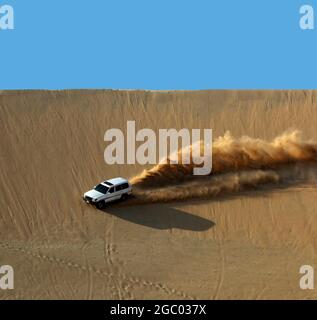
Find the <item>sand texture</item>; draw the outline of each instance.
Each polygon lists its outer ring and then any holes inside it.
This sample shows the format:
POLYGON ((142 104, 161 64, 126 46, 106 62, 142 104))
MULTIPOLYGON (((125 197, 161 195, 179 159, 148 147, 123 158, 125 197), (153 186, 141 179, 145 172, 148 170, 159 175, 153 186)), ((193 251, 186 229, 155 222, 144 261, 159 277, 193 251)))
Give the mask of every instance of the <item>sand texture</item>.
POLYGON ((0 265, 9 264, 15 268, 15 290, 0 290, 0 299, 317 299, 317 290, 301 290, 299 286, 299 267, 307 264, 317 268, 317 91, 141 91, 79 90, 75 91, 0 91, 0 265), (127 120, 135 120, 137 129, 150 128, 157 132, 161 128, 212 128, 214 140, 213 151, 213 170, 211 176, 191 178, 192 166, 150 165, 109 165, 104 162, 105 131, 110 128, 119 128, 125 133, 127 120), (125 202, 118 202, 100 211, 82 201, 83 193, 99 182, 117 176, 129 178, 133 182, 135 197, 125 202))

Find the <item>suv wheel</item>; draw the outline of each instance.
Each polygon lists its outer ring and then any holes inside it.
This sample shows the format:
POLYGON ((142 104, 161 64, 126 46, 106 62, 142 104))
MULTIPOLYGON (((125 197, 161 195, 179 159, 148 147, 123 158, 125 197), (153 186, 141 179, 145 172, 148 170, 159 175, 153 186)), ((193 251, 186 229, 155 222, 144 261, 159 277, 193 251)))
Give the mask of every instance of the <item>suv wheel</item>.
POLYGON ((122 200, 127 199, 128 195, 127 194, 123 194, 121 197, 122 200))
POLYGON ((97 203, 96 205, 98 209, 103 209, 105 204, 104 200, 102 200, 98 202, 97 203))

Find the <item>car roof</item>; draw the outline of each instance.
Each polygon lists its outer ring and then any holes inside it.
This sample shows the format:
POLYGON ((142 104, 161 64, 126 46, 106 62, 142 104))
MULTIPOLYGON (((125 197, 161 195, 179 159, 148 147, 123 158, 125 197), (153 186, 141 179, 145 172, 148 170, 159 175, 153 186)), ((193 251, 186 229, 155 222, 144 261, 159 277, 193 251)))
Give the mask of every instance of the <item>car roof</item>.
POLYGON ((107 184, 111 186, 113 185, 117 185, 123 183, 128 183, 128 180, 120 177, 116 177, 118 178, 115 178, 104 181, 104 184, 107 184))

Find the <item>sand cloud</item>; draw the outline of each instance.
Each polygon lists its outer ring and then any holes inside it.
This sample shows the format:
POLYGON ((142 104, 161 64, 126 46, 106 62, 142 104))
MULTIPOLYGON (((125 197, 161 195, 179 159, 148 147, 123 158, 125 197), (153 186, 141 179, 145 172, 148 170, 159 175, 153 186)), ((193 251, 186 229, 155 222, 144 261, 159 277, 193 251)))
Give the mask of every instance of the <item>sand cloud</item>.
MULTIPOLYGON (((269 184, 273 185, 293 182, 313 177, 315 178, 315 166, 317 162, 317 144, 313 141, 303 140, 301 133, 297 130, 292 130, 284 133, 271 141, 267 141, 244 136, 237 139, 231 136, 229 132, 215 140, 213 144, 212 157, 213 168, 210 176, 193 176, 193 170, 194 164, 159 164, 149 170, 144 171, 130 180, 134 186, 136 197, 146 202, 160 202, 202 197, 215 197, 220 194, 240 191, 255 188, 260 185, 269 184)), ((193 145, 190 149, 198 147, 193 145)))

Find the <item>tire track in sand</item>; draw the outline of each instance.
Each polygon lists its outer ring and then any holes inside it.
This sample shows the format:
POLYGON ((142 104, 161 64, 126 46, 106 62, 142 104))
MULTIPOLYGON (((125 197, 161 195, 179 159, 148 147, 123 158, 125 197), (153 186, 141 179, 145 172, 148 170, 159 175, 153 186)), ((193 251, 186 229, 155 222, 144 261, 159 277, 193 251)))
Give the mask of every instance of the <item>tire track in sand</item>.
MULTIPOLYGON (((115 253, 115 246, 113 243, 113 230, 114 220, 112 216, 111 222, 111 226, 109 228, 106 222, 105 225, 105 235, 103 252, 104 256, 104 260, 110 270, 111 273, 115 273, 116 269, 114 253, 115 253)), ((119 280, 115 278, 114 278, 110 280, 111 282, 111 293, 114 299, 131 299, 133 298, 131 293, 127 291, 119 280)), ((117 267, 119 271, 119 263, 117 263, 117 267)))
POLYGON ((183 298, 181 299, 195 300, 196 298, 184 292, 170 287, 162 283, 158 283, 150 281, 145 280, 137 277, 129 276, 125 274, 115 274, 112 272, 107 272, 93 267, 80 264, 64 259, 44 254, 39 253, 19 247, 14 246, 7 243, 2 242, 0 245, 1 248, 17 252, 23 253, 27 255, 40 260, 44 262, 54 263, 78 270, 86 272, 92 272, 97 275, 105 277, 110 280, 118 278, 125 282, 129 283, 133 290, 133 286, 145 288, 152 288, 156 290, 164 293, 170 296, 177 296, 183 298))

